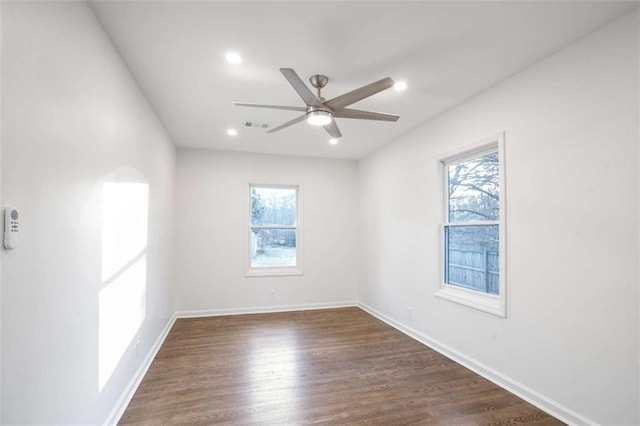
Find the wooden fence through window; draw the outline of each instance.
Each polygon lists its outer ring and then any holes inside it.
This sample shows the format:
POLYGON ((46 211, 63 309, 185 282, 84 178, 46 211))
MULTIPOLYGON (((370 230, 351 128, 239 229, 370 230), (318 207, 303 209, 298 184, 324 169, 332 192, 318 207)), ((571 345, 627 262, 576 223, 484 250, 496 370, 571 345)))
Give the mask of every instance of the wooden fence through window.
POLYGON ((448 283, 459 286, 491 294, 499 294, 499 254, 488 251, 474 251, 448 248, 448 283))

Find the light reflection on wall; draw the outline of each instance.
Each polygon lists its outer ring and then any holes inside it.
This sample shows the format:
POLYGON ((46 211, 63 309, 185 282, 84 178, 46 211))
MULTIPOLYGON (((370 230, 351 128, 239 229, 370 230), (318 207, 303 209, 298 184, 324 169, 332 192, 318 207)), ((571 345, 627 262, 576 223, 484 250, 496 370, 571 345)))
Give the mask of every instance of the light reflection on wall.
POLYGON ((251 405, 255 407, 272 407, 277 406, 278 411, 282 410, 286 413, 294 413, 298 405, 298 397, 296 390, 298 383, 298 365, 297 340, 295 330, 287 329, 271 330, 265 335, 260 334, 252 338, 249 356, 250 392, 251 405))
POLYGON ((128 347, 136 335, 145 317, 147 270, 146 260, 147 254, 148 219, 148 183, 138 182, 118 182, 104 182, 102 188, 103 197, 102 214, 102 288, 99 295, 99 363, 98 374, 99 392, 105 386, 128 347))

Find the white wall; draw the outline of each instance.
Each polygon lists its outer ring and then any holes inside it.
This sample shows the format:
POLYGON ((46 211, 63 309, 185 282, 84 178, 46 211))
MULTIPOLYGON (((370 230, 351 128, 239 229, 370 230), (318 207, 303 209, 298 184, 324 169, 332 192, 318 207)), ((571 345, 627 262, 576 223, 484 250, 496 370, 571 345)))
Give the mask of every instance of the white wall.
POLYGON ((638 424, 638 360, 638 182, 638 18, 634 12, 480 95, 359 162, 360 221, 359 246, 361 250, 359 300, 395 320, 491 368, 591 420, 605 424, 638 424), (441 218, 437 159, 501 131, 506 132, 507 316, 506 320, 434 297, 440 281, 439 225, 441 218), (413 320, 405 319, 405 306, 413 307, 413 320))
POLYGON ((104 420, 173 311, 217 311, 351 302, 356 299, 484 364, 592 420, 607 424, 640 423, 638 279, 640 201, 638 133, 639 101, 638 15, 624 18, 438 118, 359 163, 303 158, 182 149, 176 154, 172 143, 85 3, 2 3, 2 153, 1 174, 3 205, 10 203, 22 211, 20 248, 2 254, 0 307, 3 423, 99 423, 104 420), (436 159, 499 131, 506 131, 507 148, 508 318, 501 319, 433 297, 439 282, 439 179, 436 159), (114 179, 145 179, 150 186, 145 319, 104 388, 99 385, 99 306, 104 285, 102 275, 102 183, 114 179), (244 276, 248 182, 302 183, 304 194, 304 276, 271 278, 244 276), (176 264, 176 288, 171 301, 172 264, 176 264), (405 319, 406 305, 413 307, 413 319, 405 319), (173 244, 173 211, 177 235, 173 244))
MULTIPOLYGON (((171 315, 169 289, 171 275, 172 219, 175 148, 87 4, 78 2, 4 2, 2 20, 3 55, 2 72, 2 199, 21 211, 21 240, 18 250, 3 253, 2 286, 2 377, 3 423, 94 424, 103 422, 171 315), (149 182, 148 244, 146 253, 145 318, 137 334, 140 342, 137 358, 134 343, 125 347, 120 362, 102 390, 98 382, 99 356, 99 305, 106 285, 102 278, 103 182, 112 179, 126 181, 130 178, 149 182)), ((116 308, 125 310, 128 301, 121 297, 116 308)))
POLYGON ((176 214, 176 261, 177 311, 256 308, 355 301, 356 277, 354 263, 356 252, 356 163, 348 161, 310 159, 293 157, 185 149, 179 149, 177 155, 176 214), (301 184, 303 188, 304 275, 279 277, 244 277, 245 247, 248 223, 248 182, 301 184), (276 290, 276 300, 270 300, 270 290, 276 290))
MULTIPOLYGON (((2 258, 0 255, 0 392, 2 389, 2 314, 2 258)), ((2 85, 1 83, 2 79, 3 45, 2 38, 3 40, 2 21, 2 11, 3 7, 1 2, 0 5, 0 99, 2 99, 2 85)), ((2 132, 0 129, 0 204, 1 206, 2 196, 1 192, 2 190, 1 155, 2 147, 2 132)), ((0 100, 0 125, 2 125, 2 118, 3 114, 2 107, 2 103, 0 100)), ((2 419, 2 397, 0 397, 0 422, 2 419)))

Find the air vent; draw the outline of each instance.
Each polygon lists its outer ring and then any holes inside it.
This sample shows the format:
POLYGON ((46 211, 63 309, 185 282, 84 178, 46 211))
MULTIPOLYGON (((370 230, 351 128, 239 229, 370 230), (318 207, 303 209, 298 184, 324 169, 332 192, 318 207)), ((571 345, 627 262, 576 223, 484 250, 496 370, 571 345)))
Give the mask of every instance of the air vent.
POLYGON ((250 121, 245 121, 245 127, 256 128, 265 129, 269 127, 269 123, 264 122, 250 121))

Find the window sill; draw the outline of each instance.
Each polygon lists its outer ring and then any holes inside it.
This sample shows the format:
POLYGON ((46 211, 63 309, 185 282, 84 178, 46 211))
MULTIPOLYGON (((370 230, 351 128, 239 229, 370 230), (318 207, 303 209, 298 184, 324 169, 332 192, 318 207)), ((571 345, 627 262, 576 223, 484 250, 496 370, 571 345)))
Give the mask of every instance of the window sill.
POLYGON ((479 310, 501 317, 506 317, 506 312, 503 299, 499 296, 486 294, 475 291, 444 284, 435 294, 438 297, 479 310))
POLYGON ((266 267, 262 268, 251 268, 245 272, 245 277, 257 277, 280 276, 290 276, 303 275, 303 270, 297 267, 285 268, 273 268, 266 267))

